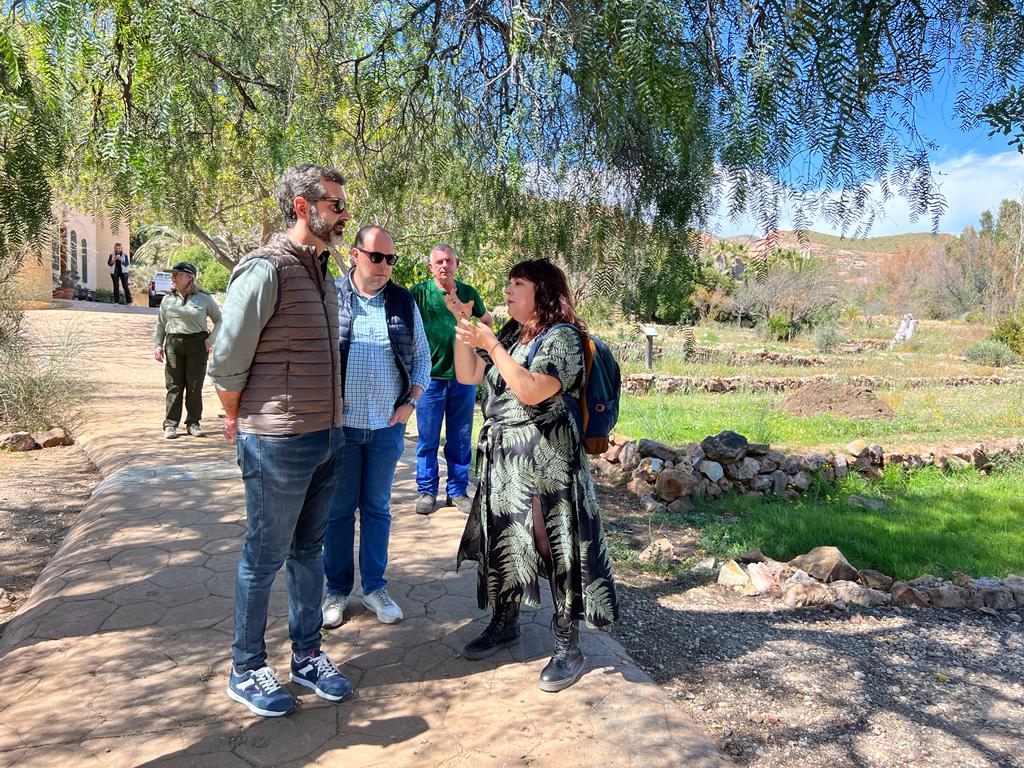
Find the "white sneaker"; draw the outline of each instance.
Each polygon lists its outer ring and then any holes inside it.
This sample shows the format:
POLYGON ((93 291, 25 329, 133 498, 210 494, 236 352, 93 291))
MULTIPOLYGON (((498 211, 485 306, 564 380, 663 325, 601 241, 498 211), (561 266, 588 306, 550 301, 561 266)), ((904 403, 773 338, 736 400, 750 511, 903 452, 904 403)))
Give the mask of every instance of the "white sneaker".
POLYGON ((328 594, 322 605, 323 619, 323 628, 332 629, 342 625, 344 622, 344 614, 349 602, 349 596, 336 595, 328 593, 328 594))
POLYGON ((175 439, 178 437, 177 428, 175 427, 169 426, 164 428, 164 435, 166 439, 175 439))
POLYGON ((388 624, 397 623, 403 619, 403 614, 401 609, 390 596, 385 588, 381 588, 361 598, 365 607, 374 612, 381 623, 388 624))

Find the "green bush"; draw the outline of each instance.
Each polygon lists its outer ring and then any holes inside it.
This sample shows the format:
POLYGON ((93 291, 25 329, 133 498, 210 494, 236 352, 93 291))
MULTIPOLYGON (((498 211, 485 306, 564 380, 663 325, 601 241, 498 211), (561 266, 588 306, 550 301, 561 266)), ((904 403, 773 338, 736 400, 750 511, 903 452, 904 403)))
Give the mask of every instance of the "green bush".
POLYGON ((838 327, 832 324, 825 324, 817 328, 815 332, 815 346, 818 351, 827 354, 834 352, 841 345, 846 343, 846 339, 838 327))
POLYGON ((989 340, 1001 342, 1007 346, 1018 355, 1024 355, 1024 316, 1008 316, 1000 319, 989 336, 989 340))
POLYGON ((782 341, 790 339, 793 334, 793 329, 789 319, 782 315, 773 315, 768 321, 766 328, 766 333, 769 339, 777 341, 782 341))
POLYGON ((201 289, 211 293, 223 293, 226 289, 230 274, 229 270, 217 261, 209 249, 202 245, 194 245, 174 251, 170 266, 181 261, 192 262, 198 269, 197 283, 201 289))
POLYGON ((104 288, 97 288, 93 291, 94 295, 95 301, 109 303, 113 303, 113 295, 112 291, 104 288))
POLYGON ((966 350, 965 357, 972 362, 992 367, 1004 367, 1018 362, 1019 358, 1012 348, 1001 341, 989 339, 976 344, 966 350))

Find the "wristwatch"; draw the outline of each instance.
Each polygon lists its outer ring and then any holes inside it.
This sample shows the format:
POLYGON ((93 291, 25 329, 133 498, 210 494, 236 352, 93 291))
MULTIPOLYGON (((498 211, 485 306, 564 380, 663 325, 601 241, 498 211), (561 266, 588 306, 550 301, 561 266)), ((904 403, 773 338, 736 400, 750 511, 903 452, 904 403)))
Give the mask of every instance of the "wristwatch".
POLYGON ((411 407, 415 410, 417 405, 417 401, 414 398, 410 397, 406 399, 405 404, 410 406, 411 407))

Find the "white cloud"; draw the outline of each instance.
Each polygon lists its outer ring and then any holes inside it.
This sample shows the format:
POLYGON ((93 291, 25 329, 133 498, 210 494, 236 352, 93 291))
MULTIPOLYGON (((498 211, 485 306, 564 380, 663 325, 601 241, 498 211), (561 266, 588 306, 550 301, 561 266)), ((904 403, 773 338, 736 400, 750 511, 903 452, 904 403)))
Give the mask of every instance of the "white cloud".
MULTIPOLYGON (((936 179, 947 204, 946 211, 939 221, 939 231, 958 233, 967 225, 977 226, 980 214, 987 209, 996 212, 1002 199, 1019 199, 1021 185, 1024 181, 1024 155, 1013 150, 986 156, 972 151, 958 157, 948 159, 934 166, 936 179)), ((931 231, 931 218, 911 220, 909 204, 902 198, 894 197, 884 205, 885 219, 876 219, 868 236, 880 236, 912 232, 931 231)), ((747 216, 734 221, 727 218, 723 213, 711 223, 711 230, 722 237, 740 234, 760 234, 756 223, 747 216)), ((811 224, 810 230, 839 235, 839 231, 823 220, 811 224)), ((783 211, 780 217, 780 228, 792 229, 792 221, 787 211, 783 211)))

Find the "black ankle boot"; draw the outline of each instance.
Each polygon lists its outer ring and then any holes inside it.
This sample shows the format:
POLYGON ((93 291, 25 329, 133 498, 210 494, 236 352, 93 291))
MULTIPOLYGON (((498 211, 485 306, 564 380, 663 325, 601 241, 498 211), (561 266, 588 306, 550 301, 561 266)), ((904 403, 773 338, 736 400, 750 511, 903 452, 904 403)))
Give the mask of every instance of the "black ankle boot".
POLYGON ((557 620, 553 620, 553 628, 555 639, 555 647, 551 659, 539 676, 538 685, 542 691, 551 692, 560 691, 573 685, 580 679, 585 669, 585 658, 580 649, 579 631, 575 620, 563 627, 558 625, 557 620))
POLYGON ((495 605, 491 620, 481 635, 468 642, 461 653, 465 659, 478 660, 491 656, 501 649, 510 645, 521 635, 518 624, 519 612, 519 606, 517 602, 509 602, 495 605))

